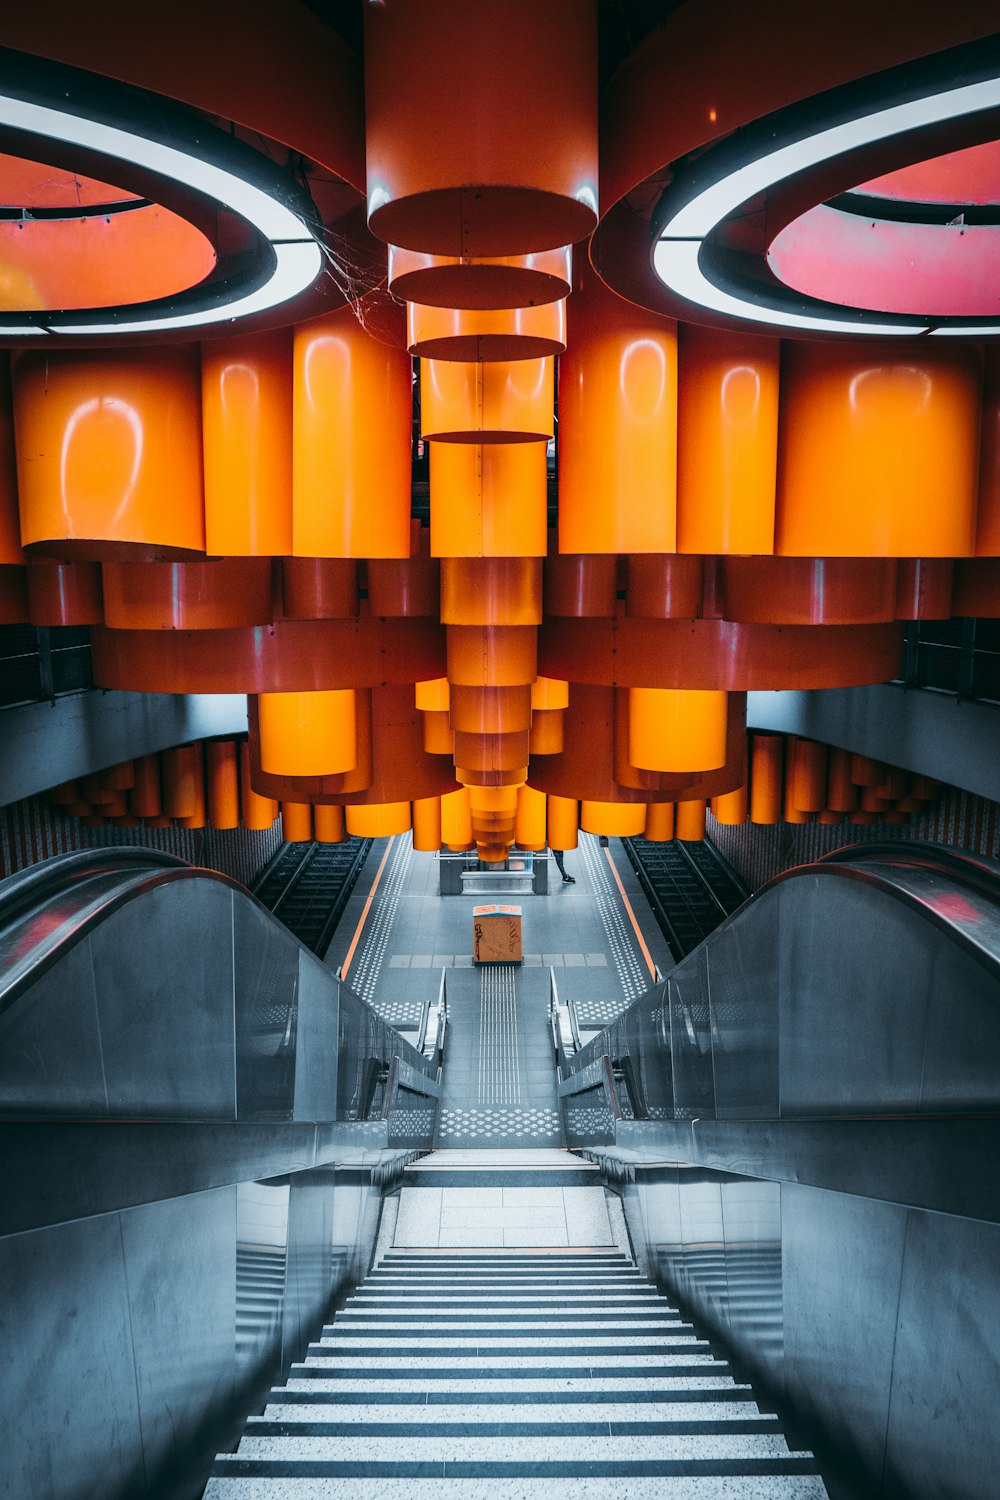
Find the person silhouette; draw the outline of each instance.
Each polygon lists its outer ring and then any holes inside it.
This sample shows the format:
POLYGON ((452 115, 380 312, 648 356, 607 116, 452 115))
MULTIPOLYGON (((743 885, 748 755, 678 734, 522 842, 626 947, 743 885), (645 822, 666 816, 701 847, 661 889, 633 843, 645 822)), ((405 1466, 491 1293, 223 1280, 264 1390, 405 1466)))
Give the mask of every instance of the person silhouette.
POLYGON ((556 865, 560 872, 563 883, 576 883, 575 878, 566 872, 564 861, 564 851, 553 847, 551 851, 553 855, 556 865))

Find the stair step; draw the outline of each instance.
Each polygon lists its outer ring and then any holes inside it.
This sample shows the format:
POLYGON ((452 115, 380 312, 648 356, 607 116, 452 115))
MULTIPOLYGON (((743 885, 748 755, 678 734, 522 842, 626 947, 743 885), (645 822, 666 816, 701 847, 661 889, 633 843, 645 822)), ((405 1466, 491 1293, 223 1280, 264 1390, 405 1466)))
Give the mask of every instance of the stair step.
MULTIPOLYGON (((540 1470, 558 1478, 597 1477, 626 1481, 636 1477, 767 1477, 783 1474, 816 1475, 815 1460, 795 1455, 763 1454, 693 1458, 658 1456, 643 1458, 583 1458, 577 1455, 563 1458, 496 1460, 479 1457, 413 1459, 361 1457, 357 1459, 285 1458, 238 1454, 220 1456, 215 1463, 213 1474, 240 1477, 322 1478, 326 1477, 407 1478, 426 1477, 517 1479, 538 1477, 540 1470)), ((398 1453, 398 1442, 390 1446, 398 1453)))
POLYGON ((730 1364, 708 1356, 694 1355, 686 1359, 673 1358, 671 1362, 650 1364, 646 1356, 595 1356, 584 1361, 569 1358, 557 1363, 557 1356, 550 1356, 543 1362, 527 1364, 525 1358, 494 1355, 488 1359, 474 1356, 464 1366, 453 1359, 409 1358, 404 1366, 388 1365, 382 1360, 353 1358, 348 1364, 341 1360, 310 1360, 292 1365, 290 1379, 322 1378, 385 1380, 433 1380, 461 1378, 514 1380, 535 1379, 590 1379, 596 1375, 633 1379, 688 1378, 704 1372, 711 1374, 730 1374, 730 1364))
POLYGON ((627 1379, 560 1380, 556 1386, 544 1380, 477 1382, 473 1389, 464 1381, 442 1381, 431 1388, 421 1381, 385 1382, 327 1379, 295 1383, 271 1391, 270 1404, 305 1405, 354 1405, 363 1400, 365 1405, 390 1406, 400 1404, 432 1408, 449 1407, 546 1406, 571 1402, 574 1407, 626 1403, 631 1407, 683 1403, 753 1403, 752 1389, 738 1385, 725 1375, 704 1378, 667 1379, 639 1386, 627 1379))
POLYGON ((663 1419, 652 1417, 641 1422, 630 1418, 581 1420, 572 1407, 564 1407, 561 1419, 524 1420, 524 1415, 502 1419, 491 1413, 474 1421, 462 1416, 444 1420, 436 1412, 423 1421, 408 1415, 397 1421, 353 1419, 323 1420, 299 1415, 295 1410, 290 1418, 271 1415, 246 1420, 247 1438, 330 1438, 387 1439, 395 1437, 476 1438, 483 1439, 569 1437, 596 1439, 633 1436, 650 1437, 781 1435, 777 1418, 756 1414, 752 1416, 699 1417, 663 1419))
MULTIPOLYGON (((642 1403, 642 1421, 636 1417, 636 1403, 607 1397, 583 1404, 578 1396, 569 1401, 560 1398, 540 1405, 537 1413, 525 1410, 525 1404, 501 1399, 473 1404, 466 1398, 447 1399, 422 1406, 399 1397, 393 1410, 391 1397, 379 1405, 375 1430, 388 1436, 395 1422, 415 1427, 446 1422, 459 1422, 488 1428, 516 1423, 538 1434, 551 1428, 566 1433, 568 1424, 584 1425, 589 1429, 598 1425, 606 1431, 611 1423, 625 1431, 631 1422, 644 1429, 651 1422, 686 1427, 714 1423, 727 1431, 734 1422, 777 1424, 776 1417, 761 1414, 755 1402, 747 1399, 745 1390, 735 1399, 722 1401, 708 1393, 700 1400, 653 1400, 642 1403)), ((345 1401, 321 1407, 322 1396, 305 1404, 290 1402, 285 1391, 277 1389, 261 1417, 249 1417, 246 1432, 256 1431, 260 1422, 297 1423, 331 1422, 343 1425, 373 1426, 373 1404, 345 1401)))
POLYGON ((522 1474, 528 1465, 559 1469, 567 1459, 579 1465, 597 1462, 616 1465, 603 1472, 617 1472, 619 1466, 642 1460, 670 1460, 688 1463, 762 1459, 794 1463, 781 1432, 668 1435, 602 1434, 598 1436, 553 1438, 542 1436, 520 1438, 513 1460, 508 1438, 478 1435, 431 1435, 413 1431, 407 1441, 405 1456, 401 1456, 398 1438, 385 1435, 315 1436, 294 1432, 289 1436, 244 1436, 239 1445, 236 1458, 286 1461, 391 1463, 404 1461, 408 1467, 437 1460, 442 1463, 478 1462, 480 1472, 497 1462, 516 1463, 522 1474))
MULTIPOLYGON (((612 1500, 679 1500, 759 1500, 763 1492, 769 1500, 828 1500, 821 1478, 784 1473, 768 1476, 765 1492, 751 1480, 744 1489, 736 1475, 629 1475, 626 1487, 617 1483, 611 1490, 605 1477, 534 1475, 517 1477, 517 1500, 612 1500)), ((314 1477, 228 1477, 218 1467, 204 1494, 204 1500, 497 1500, 497 1486, 495 1478, 434 1476, 370 1477, 362 1475, 314 1477)))

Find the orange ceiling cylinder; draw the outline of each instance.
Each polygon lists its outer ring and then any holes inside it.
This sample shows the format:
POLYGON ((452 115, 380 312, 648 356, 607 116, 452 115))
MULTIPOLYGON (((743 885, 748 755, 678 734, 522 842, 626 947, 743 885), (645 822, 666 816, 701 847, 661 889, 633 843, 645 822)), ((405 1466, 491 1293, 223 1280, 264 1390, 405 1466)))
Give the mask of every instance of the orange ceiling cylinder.
POLYGON ((251 771, 248 741, 243 740, 240 745, 240 776, 241 822, 245 829, 257 831, 265 831, 271 829, 278 812, 277 805, 271 797, 263 796, 254 791, 251 784, 251 771))
POLYGON ((130 797, 130 807, 133 814, 139 817, 155 817, 161 815, 162 808, 161 791, 161 762, 159 754, 151 754, 137 758, 134 762, 134 783, 130 797))
POLYGON ((527 309, 564 300, 571 289, 572 247, 568 245, 517 256, 487 257, 465 255, 445 256, 410 250, 389 244, 387 286, 394 298, 422 306, 471 312, 527 309))
POLYGON ((679 552, 695 554, 770 554, 774 544, 775 492, 777 454, 780 342, 774 338, 683 324, 679 341, 677 547, 679 552))
POLYGON ((896 618, 900 620, 943 620, 951 617, 955 563, 949 559, 902 559, 897 563, 896 618))
POLYGON ((101 805, 112 801, 116 795, 116 791, 109 779, 105 779, 105 773, 99 772, 85 774, 83 779, 82 792, 83 801, 93 805, 101 805))
POLYGON ((129 760, 121 763, 111 769, 111 777, 113 785, 119 790, 132 790, 135 785, 135 766, 133 761, 129 760))
POLYGON ((781 821, 783 804, 784 739, 782 735, 754 734, 751 739, 750 802, 750 820, 756 825, 772 825, 781 821))
POLYGON ((22 542, 63 558, 94 560, 131 557, 147 559, 205 553, 199 368, 195 351, 177 345, 115 351, 54 350, 43 355, 30 352, 19 359, 13 379, 22 542))
POLYGON ((537 628, 530 626, 470 626, 448 625, 447 630, 447 676, 452 685, 497 686, 531 685, 537 675, 537 628))
POLYGON ((458 790, 441 796, 441 839, 450 849, 466 849, 472 841, 472 827, 469 789, 463 786, 458 790))
POLYGON ((623 804, 585 800, 580 803, 579 825, 582 830, 592 834, 610 837, 641 837, 645 827, 646 807, 645 803, 623 804))
POLYGON ((28 606, 25 574, 28 569, 18 566, 0 564, 0 624, 14 624, 28 622, 28 606))
POLYGON ((231 556, 284 556, 292 552, 292 407, 293 371, 291 331, 283 329, 273 332, 216 339, 202 345, 202 391, 206 548, 212 554, 231 556))
POLYGON ((896 562, 880 558, 739 557, 721 559, 723 617, 728 620, 751 623, 835 625, 888 622, 896 619, 896 562))
POLYGON ((259 696, 261 767, 265 773, 284 776, 318 776, 337 775, 354 770, 358 764, 356 700, 354 689, 307 693, 266 693, 259 696))
POLYGON ((336 805, 315 804, 312 808, 314 836, 317 842, 330 844, 344 842, 347 838, 344 808, 336 805))
POLYGON ((519 788, 513 784, 495 787, 474 786, 469 789, 470 808, 474 819, 485 820, 495 818, 502 821, 515 818, 519 794, 519 788))
POLYGON ((660 771, 706 770, 719 768, 726 763, 727 720, 727 694, 723 692, 636 688, 628 689, 628 759, 631 764, 641 769, 660 771))
POLYGON ((27 560, 21 546, 20 525, 17 495, 17 481, 13 407, 9 359, 5 352, 0 358, 0 565, 22 564, 27 560))
POLYGON ((565 721, 564 710, 560 709, 533 709, 529 743, 531 756, 542 755, 557 755, 563 753, 565 741, 564 725, 565 721))
POLYGON ((281 801, 280 806, 283 839, 287 842, 292 843, 311 842, 313 837, 312 822, 312 809, 309 803, 286 801, 281 801))
POLYGON ((897 801, 906 795, 908 782, 907 773, 899 768, 889 767, 883 780, 874 790, 877 795, 893 802, 897 801))
POLYGON ((888 768, 885 764, 859 753, 853 753, 851 757, 851 780, 854 785, 865 788, 873 788, 881 784, 888 768))
POLYGON ((812 822, 815 815, 812 811, 801 809, 795 804, 795 785, 792 773, 792 747, 789 743, 787 754, 786 773, 782 806, 782 819, 785 823, 800 825, 812 822))
POLYGON ((358 615, 358 563, 353 559, 296 557, 286 556, 281 559, 281 572, 283 612, 287 619, 317 619, 350 618, 358 615))
POLYGON ((415 799, 412 804, 413 849, 418 851, 435 853, 440 850, 442 842, 442 827, 441 796, 415 799))
POLYGON ((889 809, 892 805, 891 799, 880 796, 877 792, 872 789, 864 788, 861 793, 859 801, 860 810, 864 812, 881 813, 889 809))
POLYGON ((710 804, 712 814, 718 823, 727 826, 738 826, 746 822, 748 810, 748 787, 745 785, 735 790, 712 798, 710 804))
POLYGON ((197 758, 194 783, 195 797, 195 807, 193 813, 186 817, 177 819, 179 827, 191 830, 196 830, 204 828, 208 821, 206 784, 204 758, 200 753, 197 758))
POLYGON ((581 255, 577 263, 585 267, 575 286, 568 312, 569 343, 559 365, 559 551, 569 553, 660 553, 676 551, 677 417, 677 325, 621 299, 604 287, 581 255))
POLYGON ((421 435, 426 439, 452 443, 499 444, 547 441, 554 433, 554 360, 550 358, 528 360, 474 363, 420 359, 421 435))
POLYGON ((547 474, 544 442, 495 444, 431 443, 430 460, 431 553, 436 557, 544 557, 547 549, 547 474))
POLYGON ((546 817, 547 841, 550 848, 564 850, 572 850, 578 848, 578 840, 580 805, 578 800, 548 793, 546 817))
POLYGON ((426 712, 447 712, 450 705, 450 687, 447 677, 423 681, 419 681, 414 684, 415 707, 426 712))
POLYGON ((538 305, 503 309, 467 310, 456 307, 434 307, 411 301, 407 303, 407 349, 413 357, 467 362, 488 361, 511 361, 549 357, 562 353, 566 346, 566 302, 562 299, 538 305))
POLYGON ((531 707, 533 711, 539 710, 546 711, 564 709, 569 705, 569 683, 565 680, 538 676, 531 686, 531 707))
POLYGON ((827 782, 827 746, 808 740, 795 737, 790 740, 788 748, 787 781, 789 785, 792 804, 798 811, 819 812, 826 806, 827 782))
POLYGON ((675 807, 673 803, 651 803, 647 805, 643 837, 649 841, 664 842, 673 840, 675 832, 675 807))
POLYGON ((209 630, 243 628, 269 624, 273 618, 271 560, 267 558, 224 558, 215 560, 183 563, 159 562, 105 562, 103 567, 104 621, 110 628, 126 630, 209 630))
POLYGON ((423 711, 423 748, 426 754, 454 756, 454 736, 448 711, 423 711))
POLYGON ((793 342, 785 346, 782 376, 782 416, 779 440, 775 552, 785 556, 828 557, 963 557, 974 551, 980 420, 980 363, 976 350, 911 345, 906 352, 885 343, 840 340, 821 343, 793 342))
POLYGON ((411 361, 405 351, 368 335, 350 305, 325 317, 296 327, 294 339, 293 473, 293 552, 296 556, 354 558, 405 558, 410 556, 411 421, 412 391, 411 361))
POLYGON ((393 244, 440 255, 506 256, 575 243, 590 234, 597 221, 597 25, 595 0, 552 0, 540 7, 532 0, 467 0, 458 8, 449 0, 424 0, 418 7, 400 0, 365 7, 365 111, 369 227, 377 237, 393 244))
POLYGON ((514 836, 516 842, 524 847, 541 848, 546 844, 547 819, 546 814, 546 794, 526 785, 518 788, 514 836))
POLYGON ((411 524, 411 551, 408 557, 401 559, 369 559, 366 567, 369 614, 382 618, 439 618, 440 564, 430 554, 430 531, 414 520, 411 524))
POLYGON ((442 623, 466 625, 536 625, 542 622, 542 559, 535 557, 471 558, 445 558, 441 560, 440 615, 442 623))
POLYGON ((238 757, 236 741, 231 740, 209 740, 206 745, 206 762, 208 785, 208 820, 213 829, 222 830, 235 828, 239 825, 240 815, 238 757))
POLYGON ((450 691, 450 723, 453 730, 473 734, 497 734, 520 733, 530 730, 532 717, 531 702, 531 688, 526 685, 499 687, 480 687, 456 684, 450 691))
POLYGON ((825 802, 826 809, 840 813, 846 813, 854 810, 857 798, 855 786, 851 778, 851 753, 838 747, 831 747, 829 751, 827 775, 827 790, 825 802))
POLYGON ((58 563, 39 557, 25 569, 29 622, 35 626, 80 626, 101 623, 104 617, 100 566, 95 563, 58 563))
POLYGON ((685 842, 700 842, 704 840, 706 831, 706 803, 704 799, 678 800, 675 809, 675 835, 678 840, 685 842))
MULTIPOLYGON (((511 772, 526 765, 529 758, 529 731, 485 734, 456 731, 454 755, 456 765, 475 771, 496 771, 511 772)), ((514 779, 506 776, 503 781, 514 779)))
POLYGON ((163 813, 174 818, 182 818, 195 814, 198 800, 197 784, 199 777, 200 745, 187 745, 165 750, 162 755, 162 795, 163 813))
POLYGON ((955 616, 1000 618, 1000 560, 991 558, 959 560, 955 565, 951 611, 955 616))
POLYGON ((544 593, 546 614, 575 618, 612 618, 617 612, 618 556, 596 556, 552 553, 546 558, 544 568, 544 593))
POLYGON ((388 803, 346 806, 346 824, 348 833, 353 837, 366 838, 388 837, 409 832, 412 826, 411 803, 406 801, 388 803))
POLYGON ((702 558, 672 554, 649 554, 628 557, 626 561, 626 614, 646 618, 695 618, 701 613, 704 582, 704 563, 702 558))
POLYGON ((509 855, 509 845, 477 842, 476 846, 477 856, 481 863, 493 864, 505 862, 509 855))
POLYGON ((980 557, 1000 557, 1000 350, 989 344, 985 351, 985 360, 981 410, 981 438, 975 554, 980 557))

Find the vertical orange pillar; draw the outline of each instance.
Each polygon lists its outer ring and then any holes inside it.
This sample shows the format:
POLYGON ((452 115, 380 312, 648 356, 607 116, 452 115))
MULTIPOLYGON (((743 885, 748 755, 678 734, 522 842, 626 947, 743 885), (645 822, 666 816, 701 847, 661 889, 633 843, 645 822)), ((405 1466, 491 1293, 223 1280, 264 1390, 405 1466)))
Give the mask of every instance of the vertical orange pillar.
POLYGON ((547 801, 547 839, 550 847, 565 850, 572 850, 578 848, 578 837, 580 805, 577 800, 549 793, 547 801))
POLYGON ((319 776, 340 774, 355 769, 358 763, 355 693, 353 689, 310 692, 264 693, 259 695, 261 769, 270 774, 296 776, 319 776))
POLYGON ((144 818, 160 816, 162 811, 161 790, 161 758, 159 754, 151 754, 136 759, 134 763, 134 784, 130 798, 131 810, 136 816, 144 818))
POLYGON ((437 852, 442 846, 442 800, 440 796, 415 799, 412 804, 413 849, 422 852, 437 852))
POLYGON ((239 823, 239 784, 237 746, 234 740, 209 740, 206 745, 209 821, 213 829, 222 830, 236 828, 239 823))
POLYGON ((265 831, 271 828, 278 814, 278 807, 273 799, 257 793, 252 789, 249 750, 249 746, 246 740, 240 742, 240 776, 241 818, 242 826, 248 830, 265 831))
POLYGON ((780 822, 782 818, 782 801, 784 754, 784 740, 781 735, 767 734, 753 734, 752 739, 750 793, 750 817, 752 822, 759 825, 770 825, 780 822))
POLYGON ((283 838, 287 842, 312 842, 312 809, 309 803, 281 801, 281 811, 283 838))
POLYGON ((202 345, 202 399, 205 499, 206 547, 209 554, 231 556, 286 556, 292 549, 292 338, 289 329, 216 339, 202 345))
POLYGON ((677 839, 686 842, 699 842, 704 839, 706 828, 706 804, 704 799, 679 800, 676 805, 675 826, 677 839))
POLYGON ((163 809, 168 816, 179 819, 196 815, 198 802, 198 759, 200 755, 200 745, 186 745, 164 751, 162 759, 163 809))
POLYGON ((314 804, 312 810, 315 840, 322 843, 339 843, 345 841, 346 837, 345 815, 343 807, 329 804, 314 804))
POLYGON ((727 826, 740 826, 746 821, 748 809, 748 787, 744 785, 734 791, 711 798, 711 813, 718 823, 727 826))
POLYGON ((651 803, 647 805, 644 836, 648 841, 663 842, 672 840, 675 832, 675 808, 673 803, 651 803))

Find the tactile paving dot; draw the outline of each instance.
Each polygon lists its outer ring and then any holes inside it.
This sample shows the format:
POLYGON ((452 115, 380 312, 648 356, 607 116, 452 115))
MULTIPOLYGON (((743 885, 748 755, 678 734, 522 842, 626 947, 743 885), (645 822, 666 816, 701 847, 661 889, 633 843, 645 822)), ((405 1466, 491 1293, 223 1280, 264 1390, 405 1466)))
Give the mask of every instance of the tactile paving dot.
POLYGON ((459 1137, 492 1137, 514 1135, 531 1137, 550 1136, 561 1132, 560 1115, 558 1109, 523 1107, 508 1108, 444 1108, 439 1113, 439 1133, 459 1137))

